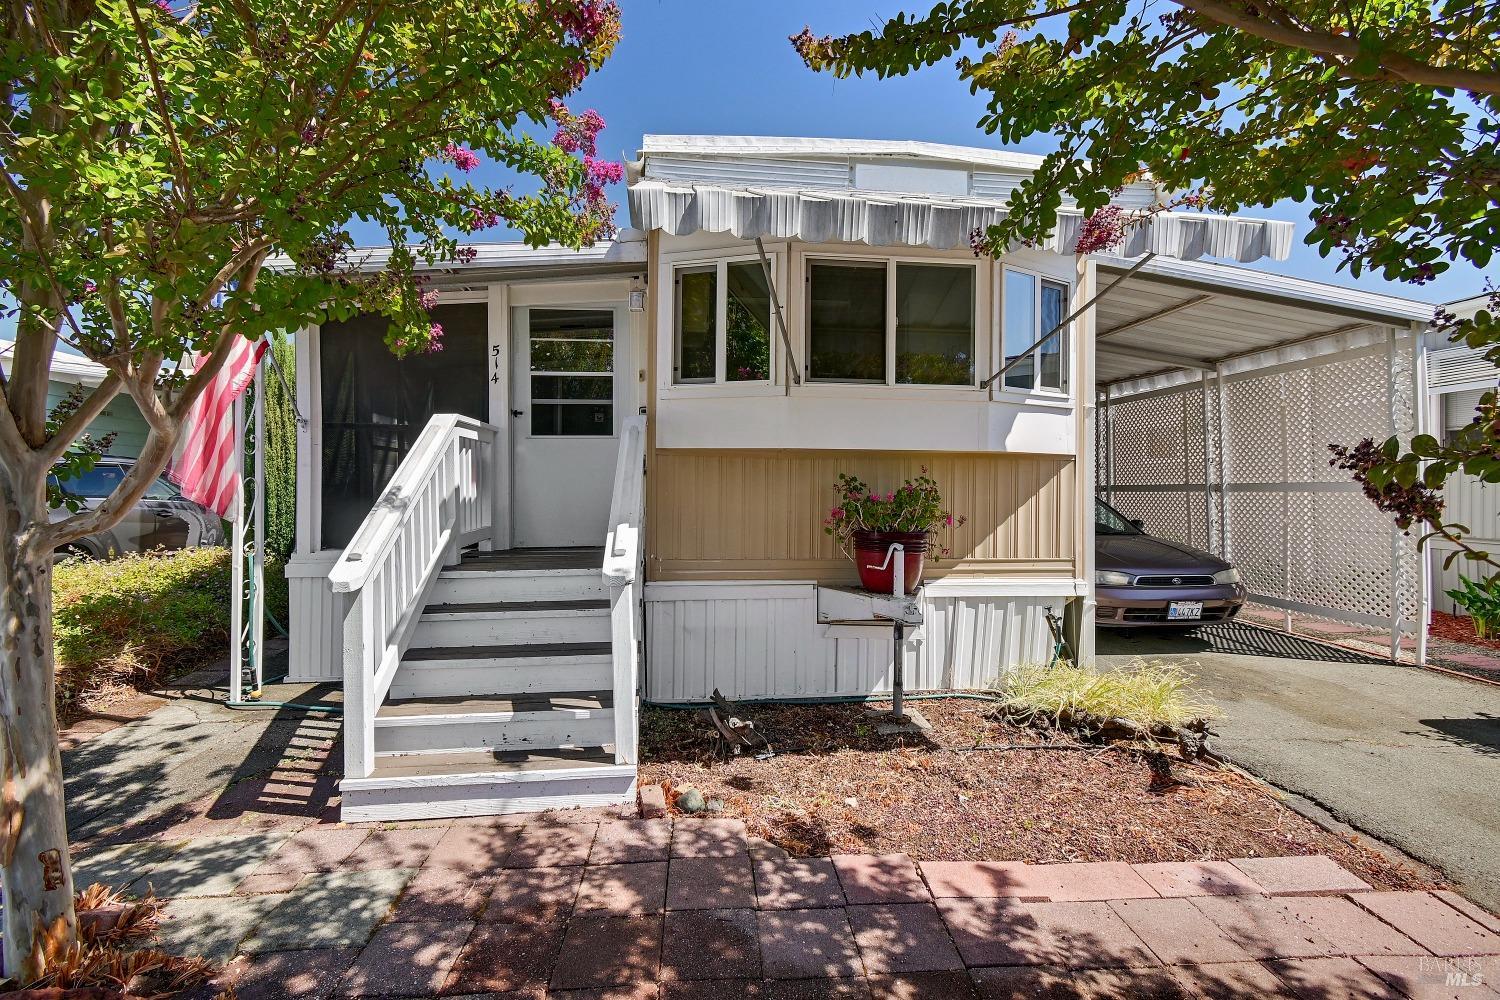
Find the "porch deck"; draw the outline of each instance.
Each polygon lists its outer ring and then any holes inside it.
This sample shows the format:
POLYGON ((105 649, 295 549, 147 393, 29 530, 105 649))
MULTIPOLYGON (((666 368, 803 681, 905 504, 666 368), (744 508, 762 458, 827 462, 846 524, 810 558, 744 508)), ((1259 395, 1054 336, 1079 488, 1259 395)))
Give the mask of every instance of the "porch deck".
POLYGON ((603 547, 570 547, 566 548, 521 548, 498 551, 466 552, 461 563, 448 571, 476 571, 481 572, 504 571, 529 571, 599 569, 603 558, 603 547))

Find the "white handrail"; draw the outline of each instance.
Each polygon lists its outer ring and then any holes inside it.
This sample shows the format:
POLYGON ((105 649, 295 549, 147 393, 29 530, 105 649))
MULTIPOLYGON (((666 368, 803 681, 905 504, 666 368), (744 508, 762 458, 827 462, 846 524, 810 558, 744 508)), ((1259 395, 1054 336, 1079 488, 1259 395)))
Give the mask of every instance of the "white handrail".
POLYGON ((644 581, 643 521, 645 509, 645 416, 635 415, 626 420, 622 428, 601 571, 610 592, 616 763, 635 765, 637 761, 641 636, 643 631, 641 591, 644 581))
POLYGON ((427 424, 328 576, 333 592, 352 594, 344 626, 345 774, 349 777, 366 777, 374 766, 374 715, 385 697, 441 567, 457 562, 463 546, 492 541, 494 528, 494 481, 496 428, 457 414, 436 414, 427 424))

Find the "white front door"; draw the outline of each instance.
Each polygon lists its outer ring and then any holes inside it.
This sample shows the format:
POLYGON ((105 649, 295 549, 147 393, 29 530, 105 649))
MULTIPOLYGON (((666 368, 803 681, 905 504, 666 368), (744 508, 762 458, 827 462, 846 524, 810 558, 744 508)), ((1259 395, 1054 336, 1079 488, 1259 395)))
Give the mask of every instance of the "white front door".
POLYGON ((513 543, 514 547, 602 546, 610 504, 617 447, 620 352, 624 350, 625 309, 616 306, 552 305, 517 307, 512 328, 515 357, 512 367, 513 543))

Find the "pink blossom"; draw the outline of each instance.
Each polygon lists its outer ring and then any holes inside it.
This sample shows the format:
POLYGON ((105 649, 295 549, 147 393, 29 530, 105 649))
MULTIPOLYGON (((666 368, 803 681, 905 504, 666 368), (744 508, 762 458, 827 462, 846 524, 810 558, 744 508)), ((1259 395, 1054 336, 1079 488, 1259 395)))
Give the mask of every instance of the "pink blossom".
POLYGON ((469 230, 474 231, 491 228, 499 224, 500 220, 499 213, 491 209, 483 209, 476 206, 470 210, 469 219, 469 230))
POLYGON ((587 175, 592 180, 601 185, 605 184, 616 183, 623 179, 623 165, 614 161, 596 159, 592 157, 585 157, 584 163, 587 175))
POLYGON ((596 138, 605 126, 605 120, 595 109, 589 109, 578 115, 574 115, 559 101, 552 101, 551 106, 552 115, 559 126, 553 138, 553 144, 568 153, 581 153, 586 157, 593 157, 597 152, 596 138))
POLYGON ((443 348, 442 342, 443 332, 443 327, 438 323, 431 323, 428 333, 428 344, 426 349, 427 353, 435 353, 440 352, 443 348))
POLYGON ((602 34, 610 32, 618 22, 620 11, 614 0, 575 0, 571 5, 566 4, 556 13, 557 19, 571 39, 577 44, 587 46, 602 34))
POLYGON ((454 255, 455 262, 463 263, 470 263, 477 257, 478 249, 472 246, 465 246, 457 249, 454 255))
POLYGON ((157 9, 163 13, 169 14, 173 13, 169 0, 155 0, 154 5, 157 9))
POLYGON ((93 295, 97 290, 98 286, 93 280, 86 280, 84 283, 84 295, 93 295))
POLYGON ((1115 248, 1121 243, 1124 237, 1125 220, 1122 210, 1118 205, 1111 204, 1105 206, 1082 221, 1075 247, 1075 253, 1084 255, 1115 248))
POLYGON ((946 527, 952 527, 954 524, 954 517, 950 514, 945 516, 944 522, 946 527))
POLYGON ((481 161, 477 154, 466 148, 450 142, 443 150, 440 158, 452 162, 455 167, 463 172, 468 172, 479 166, 481 161))
POLYGON ((437 306, 439 298, 439 293, 435 290, 429 290, 421 293, 419 297, 419 305, 424 311, 429 311, 437 306))

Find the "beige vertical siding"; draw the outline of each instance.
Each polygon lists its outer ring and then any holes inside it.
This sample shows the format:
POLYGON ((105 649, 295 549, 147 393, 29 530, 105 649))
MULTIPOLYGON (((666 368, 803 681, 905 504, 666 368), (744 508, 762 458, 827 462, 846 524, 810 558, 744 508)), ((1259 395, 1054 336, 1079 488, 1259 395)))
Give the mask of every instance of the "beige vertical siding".
POLYGON ((840 471, 857 475, 878 491, 888 492, 926 465, 953 511, 968 515, 968 524, 942 536, 954 555, 931 569, 929 578, 951 575, 1051 576, 1073 575, 1077 533, 1075 467, 1072 458, 1013 454, 917 454, 872 452, 656 450, 648 461, 648 573, 653 580, 733 579, 798 580, 838 583, 851 581, 854 569, 821 526, 834 500, 833 487, 840 471))

